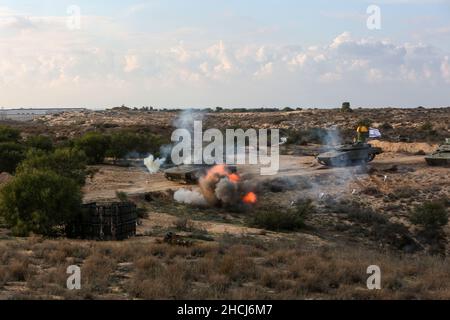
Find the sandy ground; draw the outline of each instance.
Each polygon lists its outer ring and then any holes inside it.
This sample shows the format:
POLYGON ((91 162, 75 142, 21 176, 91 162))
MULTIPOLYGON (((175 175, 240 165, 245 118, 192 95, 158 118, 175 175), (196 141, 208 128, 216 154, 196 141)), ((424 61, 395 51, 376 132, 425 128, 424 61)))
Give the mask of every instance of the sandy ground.
MULTIPOLYGON (((130 195, 142 194, 149 192, 162 191, 170 189, 175 190, 185 187, 185 185, 169 181, 165 178, 163 173, 150 174, 142 168, 132 167, 128 168, 112 166, 96 166, 97 172, 92 179, 88 179, 87 183, 84 189, 85 197, 86 202, 104 199, 111 199, 115 198, 117 192, 124 192, 130 195)), ((260 176, 260 167, 256 165, 248 165, 238 166, 238 170, 244 178, 259 181, 283 177, 307 177, 311 178, 323 176, 335 176, 339 179, 346 175, 350 175, 355 178, 360 169, 358 167, 342 168, 328 168, 318 164, 314 157, 308 156, 292 156, 286 155, 280 157, 280 169, 276 176, 260 176)), ((448 178, 449 168, 428 167, 425 162, 423 156, 414 156, 403 154, 389 152, 381 155, 373 162, 368 167, 375 171, 380 171, 377 177, 386 182, 385 176, 382 172, 394 166, 400 167, 400 171, 405 168, 415 171, 415 176, 421 176, 423 180, 427 173, 431 174, 426 185, 438 183, 443 176, 448 178)), ((406 174, 403 180, 408 183, 406 174)), ((413 179, 411 183, 415 183, 413 179)))
POLYGON ((150 174, 142 168, 130 167, 130 168, 111 166, 94 166, 98 171, 92 179, 89 178, 83 190, 85 195, 83 200, 86 202, 104 199, 114 199, 116 195, 116 192, 124 192, 129 195, 142 194, 142 193, 160 191, 170 189, 175 190, 184 186, 170 181, 165 178, 163 173, 154 174, 150 174))

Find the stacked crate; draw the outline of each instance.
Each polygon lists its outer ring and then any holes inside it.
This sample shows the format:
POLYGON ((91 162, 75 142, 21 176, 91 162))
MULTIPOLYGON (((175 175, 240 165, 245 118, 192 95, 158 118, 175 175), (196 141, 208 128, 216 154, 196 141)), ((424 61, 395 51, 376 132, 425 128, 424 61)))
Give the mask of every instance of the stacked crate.
POLYGON ((123 240, 136 235, 137 213, 136 205, 131 202, 108 202, 106 203, 89 203, 83 205, 83 214, 78 221, 74 221, 69 227, 69 233, 73 236, 91 239, 106 240, 123 240))

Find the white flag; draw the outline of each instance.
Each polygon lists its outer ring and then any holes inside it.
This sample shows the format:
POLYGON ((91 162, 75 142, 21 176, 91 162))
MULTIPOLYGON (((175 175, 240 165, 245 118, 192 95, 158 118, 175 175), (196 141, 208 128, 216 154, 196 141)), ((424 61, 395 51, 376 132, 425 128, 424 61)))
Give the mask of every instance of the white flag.
POLYGON ((369 133, 369 137, 372 138, 380 138, 382 136, 380 131, 379 130, 379 129, 374 128, 370 128, 369 133))

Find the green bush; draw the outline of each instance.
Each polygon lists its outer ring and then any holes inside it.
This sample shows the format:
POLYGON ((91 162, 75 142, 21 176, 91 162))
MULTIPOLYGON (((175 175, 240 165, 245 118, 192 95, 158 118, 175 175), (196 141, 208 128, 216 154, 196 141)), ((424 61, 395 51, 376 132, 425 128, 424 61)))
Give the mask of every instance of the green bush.
POLYGON ((53 150, 53 142, 51 138, 46 136, 40 135, 36 136, 32 136, 28 137, 26 141, 26 145, 30 148, 41 150, 49 152, 53 150))
POLYGON ((411 216, 410 220, 413 224, 422 226, 429 229, 433 229, 445 226, 448 222, 449 218, 448 210, 444 202, 440 201, 435 201, 431 202, 427 202, 421 205, 416 207, 411 216))
POLYGON ((129 201, 128 200, 128 196, 125 192, 121 191, 116 191, 116 198, 123 202, 129 201))
POLYGON ((253 226, 274 231, 292 231, 300 229, 305 226, 305 218, 314 211, 314 207, 310 199, 308 199, 299 201, 289 208, 273 207, 263 207, 254 212, 249 223, 253 226))
POLYGON ((80 185, 84 185, 87 173, 86 168, 86 164, 87 160, 85 154, 80 150, 68 148, 63 148, 61 149, 57 149, 51 153, 46 153, 34 150, 28 152, 26 159, 18 166, 17 173, 31 172, 35 170, 51 170, 59 175, 73 180, 80 185))
POLYGON ((106 155, 116 159, 121 159, 125 158, 128 154, 134 152, 140 155, 145 155, 151 153, 154 155, 159 156, 158 154, 160 147, 164 142, 161 136, 150 133, 139 133, 123 130, 122 131, 116 132, 111 135, 111 142, 110 147, 107 151, 106 155))
POLYGON ((26 152, 26 148, 20 144, 15 142, 0 142, 0 172, 5 172, 14 173, 16 169, 19 164, 25 157, 26 152))
POLYGON ((6 223, 12 230, 14 234, 25 236, 31 232, 44 235, 54 235, 68 222, 80 213, 81 205, 81 192, 80 187, 76 182, 69 178, 63 177, 52 171, 39 171, 27 172, 19 174, 10 182, 0 190, 0 214, 4 219, 6 223))
POLYGON ((20 132, 19 130, 6 126, 0 126, 0 142, 17 142, 21 139, 20 132))
POLYGON ((106 155, 115 159, 120 159, 125 158, 127 154, 133 151, 139 142, 139 136, 134 133, 122 131, 111 134, 111 142, 110 147, 107 151, 106 155))
POLYGON ((433 129, 433 124, 430 122, 425 122, 425 123, 421 125, 420 129, 423 131, 432 131, 433 129))
POLYGON ((90 132, 79 138, 75 140, 75 147, 80 150, 84 152, 87 158, 88 164, 98 164, 103 163, 106 153, 110 146, 110 137, 97 132, 90 132))

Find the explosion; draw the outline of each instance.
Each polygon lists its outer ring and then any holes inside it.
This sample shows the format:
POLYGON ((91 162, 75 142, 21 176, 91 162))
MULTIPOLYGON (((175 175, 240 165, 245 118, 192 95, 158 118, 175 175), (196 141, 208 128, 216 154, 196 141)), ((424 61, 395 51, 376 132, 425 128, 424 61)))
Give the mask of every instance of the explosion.
POLYGON ((206 203, 211 206, 243 207, 247 207, 257 203, 257 197, 253 183, 242 180, 239 174, 233 172, 230 168, 225 165, 216 165, 207 172, 204 176, 199 179, 199 183, 200 193, 196 192, 186 192, 186 190, 177 192, 175 200, 185 203, 198 204, 198 205, 206 203), (195 196, 196 199, 186 199, 187 195, 195 196), (201 202, 198 196, 199 194, 203 195, 202 196, 201 202), (184 194, 183 201, 177 200, 181 198, 184 194))
POLYGON ((257 197, 255 193, 253 192, 249 192, 248 194, 244 196, 243 201, 244 203, 251 204, 255 204, 257 201, 257 197))

